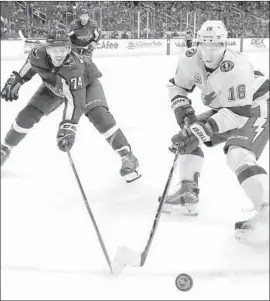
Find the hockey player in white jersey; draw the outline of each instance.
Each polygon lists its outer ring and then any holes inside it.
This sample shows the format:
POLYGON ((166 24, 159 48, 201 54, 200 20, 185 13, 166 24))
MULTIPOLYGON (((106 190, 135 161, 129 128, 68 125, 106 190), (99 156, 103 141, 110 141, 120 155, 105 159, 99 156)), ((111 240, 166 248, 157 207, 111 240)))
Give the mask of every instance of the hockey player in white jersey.
POLYGON ((196 216, 198 212, 197 206, 199 199, 198 176, 203 166, 204 156, 201 145, 211 147, 225 141, 224 151, 228 165, 238 179, 239 183, 254 206, 254 216, 247 220, 236 222, 235 227, 237 238, 242 238, 255 231, 258 224, 265 224, 268 228, 269 218, 269 186, 267 173, 263 167, 259 166, 257 161, 264 149, 269 139, 269 118, 268 114, 269 96, 269 80, 262 73, 253 70, 251 63, 241 54, 233 50, 226 48, 227 31, 222 21, 206 21, 198 32, 197 37, 198 46, 187 50, 180 58, 175 76, 169 82, 169 94, 171 101, 171 106, 175 114, 178 123, 182 130, 176 135, 172 137, 172 149, 178 149, 180 153, 179 160, 179 170, 180 176, 178 189, 166 198, 163 208, 163 212, 170 212, 185 207, 184 214, 196 216), (196 86, 201 90, 201 100, 210 110, 196 116, 189 96, 196 86))

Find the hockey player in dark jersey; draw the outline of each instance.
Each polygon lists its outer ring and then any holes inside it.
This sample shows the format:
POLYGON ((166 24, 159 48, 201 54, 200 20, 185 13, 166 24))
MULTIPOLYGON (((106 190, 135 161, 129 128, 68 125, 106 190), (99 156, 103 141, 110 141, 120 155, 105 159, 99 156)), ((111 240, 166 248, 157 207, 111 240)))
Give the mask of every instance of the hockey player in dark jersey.
POLYGON ((57 145, 60 150, 64 151, 71 148, 75 140, 77 126, 82 115, 86 115, 90 121, 108 142, 113 149, 121 156, 122 162, 122 166, 120 172, 121 176, 128 182, 135 180, 140 177, 138 170, 138 161, 131 151, 131 147, 123 133, 117 126, 113 115, 110 113, 104 92, 99 79, 102 75, 94 63, 90 60, 78 54, 71 50, 71 43, 67 31, 60 29, 55 29, 51 31, 46 40, 46 44, 38 48, 34 48, 30 53, 28 58, 19 72, 13 71, 1 92, 1 97, 7 101, 12 101, 18 99, 18 93, 21 85, 29 81, 36 73, 40 76, 43 82, 31 98, 27 105, 20 111, 11 128, 7 134, 1 147, 1 167, 5 161, 13 148, 18 145, 32 128, 44 115, 48 115, 63 103, 65 104, 62 121, 61 120, 57 134, 57 145))
POLYGON ((92 54, 93 50, 97 47, 97 44, 101 37, 101 33, 97 26, 97 22, 90 20, 89 13, 87 9, 82 9, 80 12, 80 19, 75 20, 71 23, 70 28, 68 35, 70 36, 72 44, 72 49, 78 53, 83 54, 88 57, 92 58, 92 54))
POLYGON ((186 42, 186 46, 187 48, 191 48, 192 46, 192 34, 190 30, 187 30, 186 33, 185 38, 186 42))

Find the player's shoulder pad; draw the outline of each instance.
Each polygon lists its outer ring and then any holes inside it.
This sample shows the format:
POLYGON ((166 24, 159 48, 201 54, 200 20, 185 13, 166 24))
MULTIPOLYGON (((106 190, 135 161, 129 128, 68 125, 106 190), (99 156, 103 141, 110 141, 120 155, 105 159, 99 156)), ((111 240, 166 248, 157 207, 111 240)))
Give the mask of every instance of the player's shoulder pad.
POLYGON ((29 59, 30 63, 36 65, 40 63, 45 57, 47 53, 46 50, 46 46, 37 46, 30 51, 29 55, 29 59))
POLYGON ((242 74, 246 72, 248 72, 253 69, 252 66, 251 62, 247 60, 247 58, 240 53, 230 49, 230 50, 227 49, 219 68, 221 72, 225 73, 229 72, 232 73, 236 73, 241 72, 242 74))
POLYGON ((198 56, 197 47, 193 47, 188 49, 178 57, 178 66, 181 66, 181 69, 186 68, 188 71, 189 69, 189 67, 192 62, 196 62, 198 58, 198 56))
POLYGON ((78 73, 85 72, 82 70, 84 70, 83 66, 85 63, 85 62, 84 58, 75 52, 71 52, 67 59, 66 60, 63 64, 62 67, 65 67, 63 68, 69 71, 67 72, 73 72, 78 73))
POLYGON ((194 56, 197 52, 197 48, 195 47, 190 48, 186 49, 185 54, 186 57, 190 58, 194 56))

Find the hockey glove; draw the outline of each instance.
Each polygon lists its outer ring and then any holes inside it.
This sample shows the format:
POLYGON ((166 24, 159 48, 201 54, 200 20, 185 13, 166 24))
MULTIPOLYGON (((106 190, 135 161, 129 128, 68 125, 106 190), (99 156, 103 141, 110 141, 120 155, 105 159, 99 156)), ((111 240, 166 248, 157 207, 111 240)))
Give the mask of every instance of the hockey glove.
POLYGON ((191 104, 191 100, 185 96, 177 95, 171 100, 171 107, 174 111, 177 122, 182 129, 186 123, 190 124, 197 121, 196 120, 195 112, 191 104))
POLYGON ((59 129, 57 135, 57 144, 58 148, 62 151, 66 151, 66 148, 70 150, 72 147, 74 143, 77 129, 77 125, 72 123, 68 121, 64 121, 60 123, 59 129))
POLYGON ((94 41, 92 41, 88 46, 88 50, 93 51, 95 48, 96 50, 97 45, 98 44, 94 41))
POLYGON ((91 41, 93 42, 90 42, 90 44, 86 46, 82 47, 83 50, 92 51, 97 47, 97 43, 95 41, 91 41))
POLYGON ((5 101, 10 101, 17 100, 18 98, 18 92, 20 88, 20 87, 24 82, 22 78, 20 76, 18 72, 14 71, 13 71, 11 75, 7 81, 4 87, 1 92, 1 98, 5 99, 5 101))
POLYGON ((208 123, 204 124, 198 122, 186 127, 181 131, 177 134, 173 136, 171 140, 173 144, 174 145, 170 148, 173 149, 178 149, 179 153, 182 154, 186 154, 190 153, 194 150, 201 144, 205 142, 210 141, 211 137, 213 134, 211 126, 208 123))

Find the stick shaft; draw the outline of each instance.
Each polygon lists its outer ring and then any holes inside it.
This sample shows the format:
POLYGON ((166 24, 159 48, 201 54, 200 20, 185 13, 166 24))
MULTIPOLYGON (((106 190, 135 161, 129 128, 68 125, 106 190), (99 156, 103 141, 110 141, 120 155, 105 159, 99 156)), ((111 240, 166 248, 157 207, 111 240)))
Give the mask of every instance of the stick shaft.
POLYGON ((83 188, 76 169, 74 162, 71 156, 70 152, 66 147, 66 151, 68 155, 69 161, 73 170, 75 177, 81 193, 88 212, 94 227, 100 244, 110 270, 112 272, 111 260, 110 259, 108 253, 101 235, 96 222, 93 214, 89 204, 83 188))
POLYGON ((162 196, 156 213, 151 231, 145 248, 142 254, 141 255, 141 266, 144 265, 151 245, 156 231, 161 214, 162 207, 168 192, 172 179, 173 174, 176 166, 179 154, 179 152, 177 151, 174 158, 173 164, 169 173, 166 184, 164 188, 162 196))

